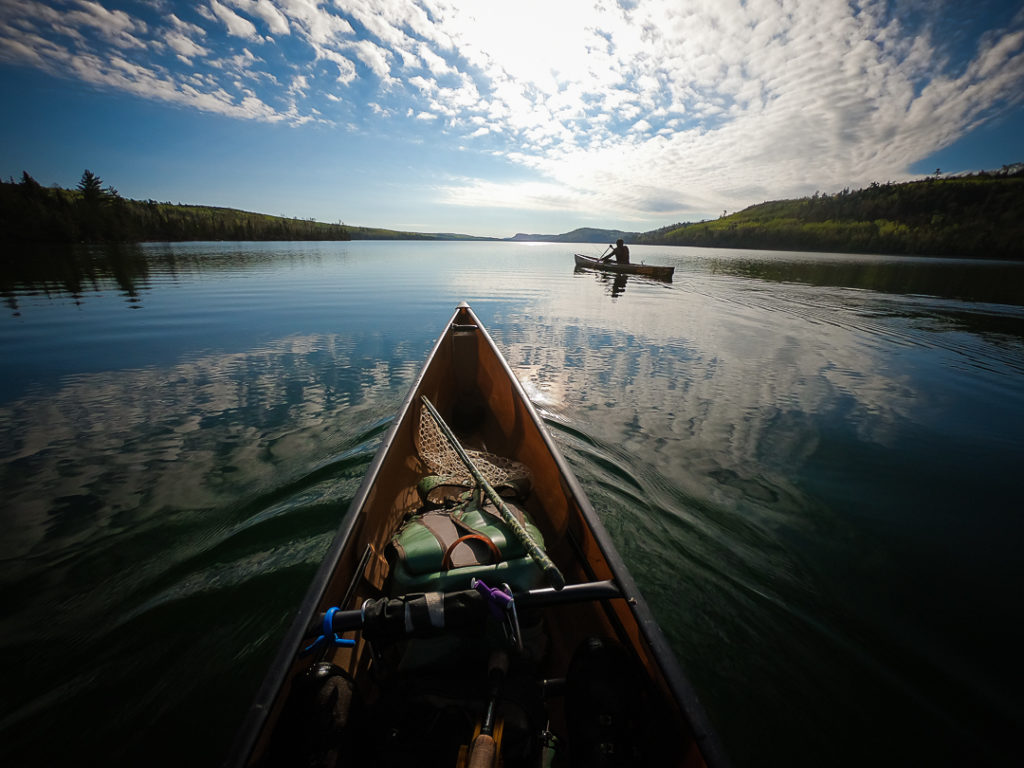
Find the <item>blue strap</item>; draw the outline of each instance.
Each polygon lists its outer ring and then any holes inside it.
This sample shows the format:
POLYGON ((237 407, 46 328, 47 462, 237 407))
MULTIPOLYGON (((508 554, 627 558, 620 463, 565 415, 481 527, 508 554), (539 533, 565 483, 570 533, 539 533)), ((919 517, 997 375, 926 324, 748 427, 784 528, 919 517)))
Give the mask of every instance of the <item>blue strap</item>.
POLYGON ((330 644, 336 647, 353 647, 357 644, 354 640, 342 638, 333 631, 333 620, 334 614, 340 609, 337 607, 331 607, 325 613, 322 628, 322 634, 309 646, 302 651, 302 655, 307 654, 321 647, 326 644, 330 644))

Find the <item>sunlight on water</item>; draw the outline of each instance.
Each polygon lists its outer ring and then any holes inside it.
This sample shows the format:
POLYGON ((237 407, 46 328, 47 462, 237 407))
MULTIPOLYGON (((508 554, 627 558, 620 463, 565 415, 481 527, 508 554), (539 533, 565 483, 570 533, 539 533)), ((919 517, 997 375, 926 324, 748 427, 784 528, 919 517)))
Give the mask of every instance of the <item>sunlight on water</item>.
POLYGON ((1024 265, 635 246, 633 259, 676 266, 671 283, 573 269, 571 253, 600 247, 556 243, 163 243, 49 255, 3 280, 6 315, 0 321, 0 457, 5 535, 0 541, 1 646, 6 693, 0 719, 0 754, 20 762, 103 754, 108 764, 138 765, 157 743, 167 758, 216 765, 399 403, 459 300, 470 301, 542 414, 642 588, 738 764, 758 765, 764 749, 800 743, 796 764, 837 764, 881 753, 940 764, 973 750, 974 764, 996 763, 1013 749, 1004 736, 1021 717, 1018 613, 1018 466, 1024 447, 1024 265), (60 746, 47 746, 52 724, 71 708, 78 714, 60 746), (64 649, 61 668, 47 664, 54 646, 64 649))

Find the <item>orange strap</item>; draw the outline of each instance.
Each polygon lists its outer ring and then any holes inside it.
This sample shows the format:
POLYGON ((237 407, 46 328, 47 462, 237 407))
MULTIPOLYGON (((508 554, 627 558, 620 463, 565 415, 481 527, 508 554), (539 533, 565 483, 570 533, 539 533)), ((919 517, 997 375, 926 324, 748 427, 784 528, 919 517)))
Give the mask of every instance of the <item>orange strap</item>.
POLYGON ((452 558, 452 553, 455 548, 468 540, 476 540, 484 542, 487 546, 492 558, 491 563, 499 563, 502 559, 501 552, 490 538, 482 534, 467 534, 460 537, 449 546, 444 555, 442 563, 442 570, 448 571, 453 567, 452 558))

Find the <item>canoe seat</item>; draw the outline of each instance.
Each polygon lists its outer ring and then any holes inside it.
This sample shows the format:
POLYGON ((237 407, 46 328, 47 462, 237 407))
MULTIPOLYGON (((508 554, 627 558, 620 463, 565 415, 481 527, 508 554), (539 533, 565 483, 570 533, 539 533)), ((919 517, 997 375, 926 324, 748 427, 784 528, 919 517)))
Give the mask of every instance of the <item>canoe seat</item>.
MULTIPOLYGON (((469 588, 471 579, 478 578, 493 586, 506 582, 515 590, 527 590, 541 585, 544 575, 488 500, 481 508, 471 503, 450 509, 436 509, 418 513, 407 520, 389 543, 387 555, 391 566, 391 595, 399 595, 422 591, 462 589, 469 588)), ((542 547, 543 536, 520 507, 507 501, 506 506, 542 547)))

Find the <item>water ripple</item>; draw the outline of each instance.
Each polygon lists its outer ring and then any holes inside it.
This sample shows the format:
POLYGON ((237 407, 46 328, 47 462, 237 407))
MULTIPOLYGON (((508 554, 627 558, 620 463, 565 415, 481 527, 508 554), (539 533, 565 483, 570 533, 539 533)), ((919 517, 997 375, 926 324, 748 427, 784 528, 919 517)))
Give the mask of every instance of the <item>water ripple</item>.
POLYGON ((178 763, 222 753, 383 435, 443 324, 461 299, 473 305, 551 428, 739 764, 759 765, 781 743, 801 745, 788 761, 821 766, 889 757, 911 763, 1012 764, 1007 736, 1021 717, 1017 579, 1022 526, 1015 480, 1024 444, 1024 313, 1018 265, 637 246, 636 257, 677 267, 672 284, 573 272, 571 248, 560 244, 382 243, 146 245, 126 259, 137 271, 104 272, 95 260, 63 276, 25 273, 9 284, 0 325, 0 459, 5 535, 0 541, 0 654, 5 687, 0 703, 0 758, 6 765, 79 760, 133 766, 159 758, 178 763))

